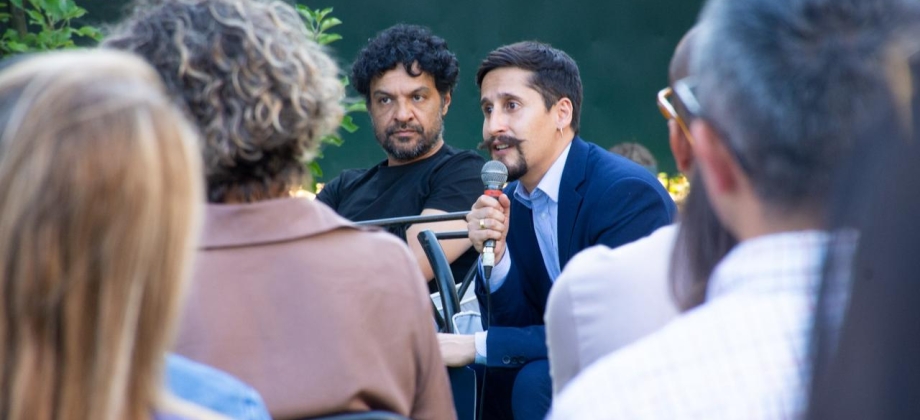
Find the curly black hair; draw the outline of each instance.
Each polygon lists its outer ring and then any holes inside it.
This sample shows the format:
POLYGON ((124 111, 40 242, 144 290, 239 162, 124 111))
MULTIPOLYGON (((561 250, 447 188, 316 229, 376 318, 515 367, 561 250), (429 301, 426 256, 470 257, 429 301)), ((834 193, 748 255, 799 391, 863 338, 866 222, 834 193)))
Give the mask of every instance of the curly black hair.
POLYGON ((369 44, 360 51, 352 67, 351 82, 358 93, 369 99, 370 82, 401 63, 410 75, 418 77, 423 71, 433 76, 437 90, 442 96, 452 91, 456 85, 459 72, 458 58, 449 50, 445 40, 432 34, 428 28, 416 25, 398 24, 383 31, 369 41, 369 44), (420 72, 415 72, 411 66, 417 62, 420 72))

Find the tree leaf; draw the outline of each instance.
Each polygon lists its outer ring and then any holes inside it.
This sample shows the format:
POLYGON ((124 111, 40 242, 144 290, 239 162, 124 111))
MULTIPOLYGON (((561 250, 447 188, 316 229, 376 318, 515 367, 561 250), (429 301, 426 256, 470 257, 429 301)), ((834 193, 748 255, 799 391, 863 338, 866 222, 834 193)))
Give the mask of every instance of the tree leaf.
POLYGON ((329 17, 331 18, 324 19, 321 24, 319 28, 321 32, 324 32, 329 29, 335 26, 342 24, 342 22, 340 19, 333 17, 329 17))
POLYGON ((338 34, 321 34, 317 39, 317 43, 321 45, 327 45, 338 40, 342 40, 342 36, 338 34))
POLYGON ((29 16, 32 23, 40 26, 44 29, 47 29, 47 25, 45 21, 45 16, 38 11, 31 9, 24 9, 25 13, 29 16))
POLYGON ((10 0, 12 4, 18 8, 23 9, 23 7, 22 0, 10 0))
POLYGON ((346 115, 342 117, 341 128, 350 133, 356 132, 359 128, 354 122, 352 116, 346 115))
POLYGON ((339 135, 335 134, 330 134, 325 136, 321 139, 321 143, 325 145, 330 145, 340 147, 344 142, 339 135))
POLYGON ((53 35, 54 33, 50 31, 43 31, 36 34, 36 38, 35 39, 38 47, 39 47, 43 50, 52 49, 54 48, 49 48, 54 45, 53 35))
POLYGON ((300 15, 304 17, 310 24, 311 26, 315 24, 315 18, 313 14, 312 10, 305 6, 299 4, 296 5, 296 9, 300 15))
POLYGON ((74 31, 77 34, 81 36, 88 37, 97 41, 100 41, 102 37, 102 32, 98 28, 91 26, 84 26, 74 31))
POLYGON ((74 0, 50 0, 49 3, 57 3, 57 5, 64 14, 69 14, 81 9, 79 6, 77 6, 74 0))
POLYGON ((346 105, 345 109, 347 113, 358 112, 367 112, 367 110, 366 103, 363 101, 359 101, 361 102, 356 102, 346 105))
POLYGON ((79 18, 85 15, 86 15, 87 11, 84 9, 78 7, 76 8, 65 12, 63 21, 64 20, 70 21, 68 20, 79 18))
POLYGON ((13 41, 10 41, 7 45, 7 46, 11 51, 20 53, 27 52, 30 50, 28 46, 28 45, 21 43, 13 41))
POLYGON ((58 30, 60 31, 52 31, 48 32, 49 45, 52 49, 65 48, 73 45, 69 31, 58 30))
POLYGON ((315 178, 318 177, 322 177, 323 173, 323 172, 319 164, 316 160, 309 162, 308 166, 310 170, 311 175, 315 178))
POLYGON ((54 21, 59 21, 64 20, 64 10, 66 1, 58 0, 30 0, 35 11, 43 14, 51 20, 54 21))

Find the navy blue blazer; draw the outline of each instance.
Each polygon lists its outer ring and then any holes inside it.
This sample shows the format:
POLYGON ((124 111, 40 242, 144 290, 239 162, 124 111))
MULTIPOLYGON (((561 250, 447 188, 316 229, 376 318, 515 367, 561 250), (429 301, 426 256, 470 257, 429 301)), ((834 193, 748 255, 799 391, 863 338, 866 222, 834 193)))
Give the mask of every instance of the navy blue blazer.
MULTIPOLYGON (((676 214, 676 206, 659 181, 643 167, 576 136, 571 145, 560 183, 557 226, 560 268, 564 267, 577 252, 594 245, 602 244, 612 248, 637 240, 672 222, 676 214)), ((491 295, 491 312, 487 306, 486 290, 480 277, 476 283, 476 291, 483 317, 483 326, 489 330, 487 341, 487 367, 520 367, 532 360, 547 358, 544 322, 545 307, 552 282, 546 270, 535 234, 531 210, 514 198, 513 193, 519 182, 512 182, 503 190, 511 199, 510 224, 506 240, 512 265, 503 285, 491 295)))

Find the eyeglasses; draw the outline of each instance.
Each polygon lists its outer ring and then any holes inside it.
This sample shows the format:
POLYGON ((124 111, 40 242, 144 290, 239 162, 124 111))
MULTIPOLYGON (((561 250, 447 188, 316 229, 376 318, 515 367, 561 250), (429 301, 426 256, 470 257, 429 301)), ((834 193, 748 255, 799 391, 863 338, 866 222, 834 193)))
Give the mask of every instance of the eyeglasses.
POLYGON ((671 87, 666 87, 658 92, 657 97, 657 103, 660 111, 666 120, 674 119, 677 123, 690 144, 693 145, 693 139, 687 125, 684 120, 680 117, 672 103, 670 98, 674 96, 674 93, 671 87))
POLYGON ((702 109, 694 91, 698 84, 696 79, 692 77, 688 77, 678 80, 674 84, 674 93, 690 114, 696 117, 702 117, 702 109))
MULTIPOLYGON (((746 174, 751 174, 750 167, 729 139, 725 131, 721 129, 713 119, 705 114, 695 92, 698 85, 697 81, 694 77, 690 76, 674 82, 673 94, 683 105, 687 112, 695 118, 699 118, 706 121, 721 137, 726 148, 730 151, 741 168, 746 174)), ((659 106, 661 103, 661 95, 659 92, 659 106)))

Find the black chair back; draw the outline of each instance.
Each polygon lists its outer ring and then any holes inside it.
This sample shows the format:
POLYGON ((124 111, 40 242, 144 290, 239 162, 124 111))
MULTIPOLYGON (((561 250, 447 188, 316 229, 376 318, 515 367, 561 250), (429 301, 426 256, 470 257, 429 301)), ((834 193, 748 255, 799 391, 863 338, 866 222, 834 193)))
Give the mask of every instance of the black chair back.
POLYGON ((443 318, 444 324, 442 332, 449 333, 454 333, 453 316, 461 311, 460 306, 460 300, 458 296, 453 275, 448 261, 434 232, 430 230, 424 230, 418 234, 418 238, 426 255, 428 260, 431 265, 439 292, 443 310, 443 318))

